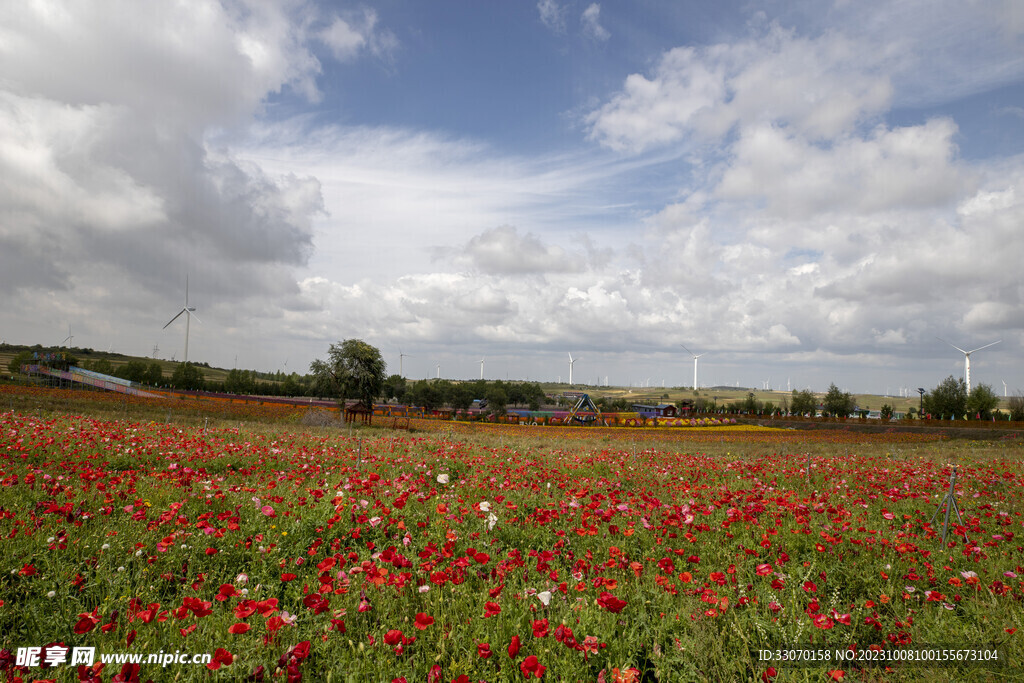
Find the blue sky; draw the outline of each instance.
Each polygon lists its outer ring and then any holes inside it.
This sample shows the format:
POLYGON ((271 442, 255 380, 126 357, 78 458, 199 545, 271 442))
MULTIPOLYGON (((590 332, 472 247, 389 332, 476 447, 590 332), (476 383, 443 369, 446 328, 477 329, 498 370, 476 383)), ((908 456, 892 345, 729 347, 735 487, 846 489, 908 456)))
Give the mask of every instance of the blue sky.
POLYGON ((217 365, 302 371, 334 341, 357 336, 379 346, 395 372, 401 347, 407 377, 477 377, 482 356, 487 376, 554 380, 568 375, 568 352, 579 358, 573 375, 590 383, 690 385, 693 365, 680 344, 702 354, 699 384, 826 388, 831 381, 851 390, 897 393, 962 373, 963 357, 936 337, 969 349, 1002 339, 972 359, 972 382, 1023 390, 1024 290, 1019 276, 1024 212, 1024 14, 1017 2, 559 2, 257 2, 81 2, 0 2, 0 284, 9 295, 0 311, 0 338, 15 343, 58 343, 71 327, 76 345, 181 359, 185 330, 161 327, 182 306, 185 275, 202 324, 191 326, 189 357, 217 365))

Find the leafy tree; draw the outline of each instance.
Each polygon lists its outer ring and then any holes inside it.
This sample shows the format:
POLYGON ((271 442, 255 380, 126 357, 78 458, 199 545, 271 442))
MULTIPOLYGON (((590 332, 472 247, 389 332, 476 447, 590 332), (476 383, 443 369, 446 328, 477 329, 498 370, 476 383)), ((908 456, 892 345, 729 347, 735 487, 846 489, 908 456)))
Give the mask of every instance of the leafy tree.
POLYGON ((963 378, 956 378, 949 376, 934 389, 923 397, 923 412, 938 416, 947 416, 952 417, 965 415, 967 407, 967 389, 963 378))
POLYGON ((114 366, 108 359, 104 358, 102 359, 98 359, 94 361, 87 361, 85 364, 86 369, 95 372, 108 375, 113 375, 114 371, 114 366))
POLYGON ((472 405, 475 395, 474 385, 463 382, 452 385, 449 397, 449 403, 453 409, 461 411, 467 411, 472 405))
POLYGON ((856 405, 851 394, 847 392, 842 392, 833 382, 823 400, 823 413, 837 417, 847 417, 855 410, 856 405))
POLYGON ((386 365, 378 348, 358 339, 349 339, 336 344, 330 344, 327 361, 318 359, 312 362, 310 368, 318 394, 343 398, 356 398, 365 408, 372 409, 374 399, 381 394, 386 378, 386 365))
MULTIPOLYGON (((191 390, 197 391, 203 389, 204 385, 204 379, 202 371, 197 367, 191 363, 179 363, 172 374, 171 381, 172 386, 178 389, 191 390)), ((130 381, 142 381, 134 379, 130 381)))
POLYGON ((147 365, 142 361, 136 360, 132 360, 116 369, 114 375, 120 378, 133 382, 144 383, 147 372, 147 365))
POLYGON ((302 388, 297 373, 292 373, 286 377, 281 385, 281 390, 284 395, 292 397, 301 394, 302 388))
POLYGON ((529 408, 531 411, 535 411, 539 410, 541 406, 547 398, 542 388, 536 383, 529 383, 524 391, 525 398, 529 408))
POLYGON ((990 386, 985 384, 980 384, 972 388, 967 400, 966 405, 967 412, 972 416, 980 416, 980 418, 986 420, 991 419, 993 411, 999 406, 999 399, 990 386))
POLYGON ((33 363, 32 352, 28 351, 22 351, 17 354, 9 361, 8 366, 9 371, 13 374, 20 373, 20 369, 22 365, 33 363))
POLYGON ((163 374, 161 364, 152 361, 148 366, 145 377, 145 383, 153 386, 157 386, 163 383, 163 374))
POLYGON ((438 387, 430 380, 422 380, 413 383, 410 389, 406 394, 410 404, 421 406, 425 410, 430 411, 442 405, 442 397, 438 387))
POLYGON ((381 395, 385 400, 396 399, 400 404, 404 400, 408 387, 405 378, 397 374, 391 374, 385 381, 381 395))
POLYGON ((1010 419, 1014 421, 1024 421, 1024 397, 1019 393, 1017 393, 1009 399, 1010 419))
POLYGON ((487 410, 490 414, 499 415, 503 415, 507 412, 508 394, 505 387, 502 382, 498 381, 489 387, 485 396, 487 403, 487 410))
POLYGON ((886 403, 881 406, 880 412, 880 416, 881 420, 886 422, 892 419, 894 411, 891 405, 886 403))

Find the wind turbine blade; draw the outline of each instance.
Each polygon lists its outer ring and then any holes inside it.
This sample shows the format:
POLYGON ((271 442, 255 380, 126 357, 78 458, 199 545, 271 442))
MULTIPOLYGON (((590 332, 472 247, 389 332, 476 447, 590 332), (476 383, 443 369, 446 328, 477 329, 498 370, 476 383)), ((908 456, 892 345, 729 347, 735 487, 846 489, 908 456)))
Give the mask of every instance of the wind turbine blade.
POLYGON ((682 344, 679 345, 686 350, 691 356, 695 355, 686 347, 682 344))
POLYGON ((163 328, 164 329, 165 329, 184 313, 187 313, 187 309, 184 308, 176 314, 168 323, 167 322, 163 328))
POLYGON ((999 343, 1003 340, 998 340, 998 341, 991 343, 981 347, 977 348, 965 353, 973 353, 976 351, 984 349, 999 343))
POLYGON ((187 310, 188 314, 191 318, 194 318, 197 322, 202 323, 202 321, 191 311, 193 310, 187 310))
POLYGON ((946 341, 938 337, 935 338, 941 341, 942 341, 947 344, 961 352, 966 354, 969 353, 969 352, 946 341))

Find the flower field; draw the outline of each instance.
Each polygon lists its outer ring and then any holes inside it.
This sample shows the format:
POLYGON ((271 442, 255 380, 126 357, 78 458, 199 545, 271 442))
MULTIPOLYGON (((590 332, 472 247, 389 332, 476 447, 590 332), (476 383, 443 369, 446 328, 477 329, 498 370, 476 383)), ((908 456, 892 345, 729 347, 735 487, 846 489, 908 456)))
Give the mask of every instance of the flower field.
POLYGON ((417 423, 414 431, 301 429, 272 421, 218 428, 9 410, 0 414, 0 680, 114 681, 177 680, 477 682, 481 681, 900 680, 1021 678, 1024 578, 1021 443, 943 442, 922 436, 727 428, 658 431, 417 423), (808 643, 881 650, 924 644, 999 647, 1000 660, 946 667, 825 665, 800 668, 759 663, 757 650, 808 643), (60 645, 95 647, 98 653, 209 652, 213 659, 203 666, 139 664, 30 667, 17 663, 17 648, 60 645), (928 524, 949 488, 951 464, 959 465, 957 498, 964 524, 928 524))

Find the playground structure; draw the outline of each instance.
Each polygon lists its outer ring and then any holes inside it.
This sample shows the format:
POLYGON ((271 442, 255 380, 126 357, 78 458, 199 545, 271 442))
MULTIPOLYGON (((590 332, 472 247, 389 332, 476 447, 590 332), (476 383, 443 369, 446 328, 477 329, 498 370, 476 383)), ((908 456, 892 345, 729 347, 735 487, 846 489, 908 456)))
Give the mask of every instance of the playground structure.
POLYGON ((37 364, 21 365, 21 372, 30 376, 34 375, 47 377, 67 382, 80 384, 103 390, 147 398, 162 398, 157 394, 142 390, 127 380, 73 366, 65 370, 37 364))

